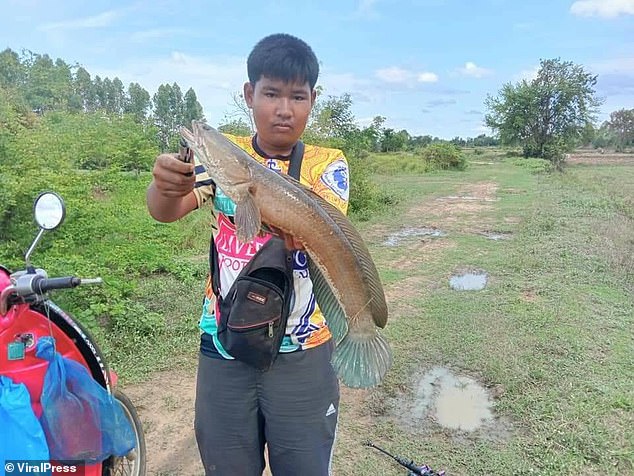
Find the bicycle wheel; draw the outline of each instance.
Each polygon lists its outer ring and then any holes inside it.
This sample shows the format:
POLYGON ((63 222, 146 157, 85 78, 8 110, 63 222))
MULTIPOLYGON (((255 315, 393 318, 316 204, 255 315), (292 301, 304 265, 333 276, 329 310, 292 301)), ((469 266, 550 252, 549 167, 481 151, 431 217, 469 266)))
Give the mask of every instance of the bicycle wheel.
POLYGON ((135 434, 136 442, 135 448, 123 457, 117 457, 113 456, 104 461, 102 468, 102 476, 144 476, 146 473, 146 451, 145 440, 142 425, 134 405, 124 393, 115 389, 114 394, 115 398, 120 402, 125 413, 131 424, 135 434))

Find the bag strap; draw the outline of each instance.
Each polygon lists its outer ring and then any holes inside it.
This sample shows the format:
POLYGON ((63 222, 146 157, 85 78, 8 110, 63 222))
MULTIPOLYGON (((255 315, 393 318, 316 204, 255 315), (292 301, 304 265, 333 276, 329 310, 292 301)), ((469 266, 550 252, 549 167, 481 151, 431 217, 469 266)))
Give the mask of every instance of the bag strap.
MULTIPOLYGON (((294 147, 289 160, 288 175, 300 181, 300 176, 305 147, 304 143, 300 139, 294 147)), ((219 274, 219 266, 217 252, 216 250, 212 232, 210 241, 209 262, 210 268, 212 275, 212 290, 217 299, 220 299, 220 292, 218 284, 220 279, 219 274)), ((257 255, 264 247, 255 254, 257 255)))
POLYGON ((305 147, 303 142, 301 140, 296 143, 290 158, 289 161, 288 175, 298 180, 300 179, 300 175, 304 152, 305 147))

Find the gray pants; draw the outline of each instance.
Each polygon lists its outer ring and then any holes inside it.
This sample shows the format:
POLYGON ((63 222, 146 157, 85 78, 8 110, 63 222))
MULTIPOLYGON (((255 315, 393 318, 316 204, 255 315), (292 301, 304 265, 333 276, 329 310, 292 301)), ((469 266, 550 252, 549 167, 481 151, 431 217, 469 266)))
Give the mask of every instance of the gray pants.
POLYGON ((273 476, 325 476, 329 474, 339 409, 339 390, 337 378, 330 363, 333 346, 332 341, 311 349, 279 355, 272 368, 264 373, 238 361, 212 358, 200 353, 199 359, 195 411, 195 429, 198 446, 207 476, 261 476, 265 465, 263 453, 265 442, 268 447, 270 468, 273 476))

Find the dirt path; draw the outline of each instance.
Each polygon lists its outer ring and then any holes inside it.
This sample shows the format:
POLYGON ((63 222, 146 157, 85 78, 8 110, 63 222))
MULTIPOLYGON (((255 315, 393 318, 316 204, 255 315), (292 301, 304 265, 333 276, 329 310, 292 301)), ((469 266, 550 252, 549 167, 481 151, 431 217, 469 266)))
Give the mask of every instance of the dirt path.
POLYGON ((151 379, 139 385, 127 386, 124 391, 129 396, 136 406, 145 430, 148 474, 166 476, 170 475, 195 476, 204 474, 194 435, 193 420, 196 375, 193 371, 173 370, 154 374, 151 379))
MULTIPOLYGON (((197 449, 193 427, 193 418, 196 376, 194 370, 177 369, 158 373, 142 384, 128 386, 123 389, 136 405, 146 433, 148 475, 155 476, 195 476, 204 474, 197 449)), ((487 226, 482 221, 482 214, 491 209, 496 200, 497 184, 493 182, 481 182, 466 185, 455 194, 419 202, 405 214, 402 221, 412 227, 422 226, 476 232, 487 226)), ((343 455, 341 459, 354 465, 355 458, 363 458, 357 442, 365 434, 364 429, 371 425, 372 414, 367 409, 373 407, 373 390, 353 390, 342 387, 338 436, 336 452, 343 455)), ((424 260, 426 255, 437 252, 440 248, 455 245, 450 241, 433 241, 417 240, 403 247, 403 259, 392 264, 396 268, 408 271, 412 266, 411 256, 424 260), (411 247, 417 247, 416 253, 411 247)), ((412 294, 424 278, 420 276, 413 276, 396 286, 387 286, 385 290, 391 315, 396 319, 403 311, 403 298, 412 294)), ((335 469, 335 474, 350 474, 355 473, 354 466, 346 467, 347 462, 335 469)), ((379 236, 387 237, 387 231, 378 227, 370 233, 374 239, 379 236)))

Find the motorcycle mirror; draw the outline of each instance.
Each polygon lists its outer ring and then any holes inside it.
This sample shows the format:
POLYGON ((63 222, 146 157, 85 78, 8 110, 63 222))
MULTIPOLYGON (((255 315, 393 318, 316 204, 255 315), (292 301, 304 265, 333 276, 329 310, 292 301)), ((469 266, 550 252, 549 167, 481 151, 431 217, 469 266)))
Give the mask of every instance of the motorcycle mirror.
POLYGON ((42 192, 36 199, 34 203, 34 211, 35 219, 39 227, 43 230, 53 230, 60 226, 65 217, 65 206, 61 197, 56 192, 42 192))

